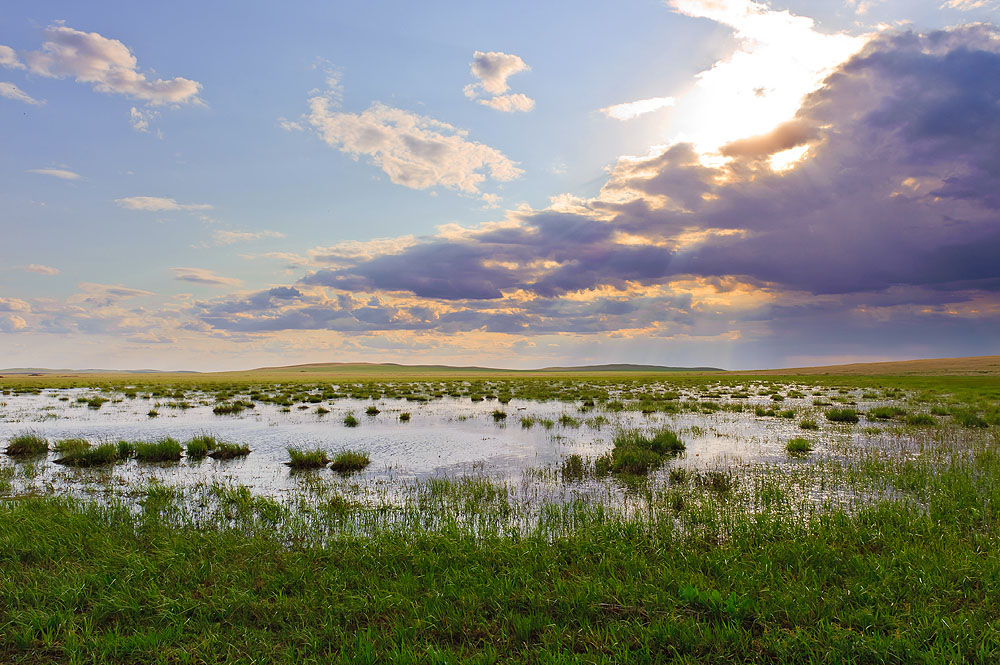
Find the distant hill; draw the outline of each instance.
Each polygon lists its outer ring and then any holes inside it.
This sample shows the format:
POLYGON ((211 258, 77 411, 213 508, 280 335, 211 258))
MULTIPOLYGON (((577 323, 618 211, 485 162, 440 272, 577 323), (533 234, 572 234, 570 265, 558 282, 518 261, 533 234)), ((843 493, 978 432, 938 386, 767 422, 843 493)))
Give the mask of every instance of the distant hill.
POLYGON ((1000 375, 1000 355, 987 356, 908 360, 792 368, 759 370, 743 370, 730 372, 736 374, 773 375, 813 375, 874 376, 878 375, 895 376, 991 376, 1000 375))
POLYGON ((332 373, 349 374, 353 373, 372 374, 423 373, 472 374, 524 374, 547 373, 588 373, 611 372, 721 372, 726 370, 707 367, 675 367, 652 365, 626 364, 609 364, 562 367, 558 366, 523 370, 469 366, 429 365, 408 365, 393 363, 312 363, 308 364, 274 367, 264 367, 249 371, 264 373, 332 373))
POLYGON ((75 374, 151 374, 170 373, 193 374, 198 372, 181 370, 175 371, 168 371, 152 369, 119 370, 103 369, 63 369, 41 368, 8 368, 4 369, 0 369, 0 375, 59 375, 61 376, 75 374))

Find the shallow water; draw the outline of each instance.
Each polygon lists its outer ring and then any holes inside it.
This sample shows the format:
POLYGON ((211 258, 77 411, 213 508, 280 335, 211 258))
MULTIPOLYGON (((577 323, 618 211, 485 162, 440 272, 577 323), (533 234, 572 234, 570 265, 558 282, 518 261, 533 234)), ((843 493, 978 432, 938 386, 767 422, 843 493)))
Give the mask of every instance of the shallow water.
MULTIPOLYGON (((850 437, 843 429, 823 421, 822 411, 812 405, 812 397, 788 398, 779 405, 760 395, 740 400, 750 408, 741 412, 655 414, 582 408, 579 402, 513 400, 508 404, 449 397, 419 403, 400 399, 361 400, 344 398, 287 409, 263 402, 237 415, 214 415, 215 397, 210 393, 187 392, 185 399, 193 408, 170 408, 170 400, 126 399, 120 394, 102 394, 113 399, 94 410, 76 400, 99 394, 92 389, 48 389, 36 394, 7 394, 0 402, 0 441, 29 429, 49 439, 84 438, 91 442, 153 440, 168 436, 183 442, 199 434, 211 434, 221 440, 247 444, 253 452, 246 458, 226 461, 205 460, 163 464, 141 464, 134 460, 105 469, 71 469, 54 463, 60 454, 52 452, 20 473, 21 482, 59 492, 92 493, 99 485, 127 486, 155 479, 174 485, 221 482, 247 486, 256 493, 277 496, 301 488, 301 476, 286 468, 287 447, 326 449, 331 454, 347 448, 368 452, 372 464, 363 472, 349 477, 352 485, 392 485, 438 477, 484 476, 513 484, 540 478, 537 469, 554 469, 571 453, 594 458, 611 449, 613 435, 619 428, 669 426, 680 433, 688 449, 670 464, 695 469, 724 469, 733 465, 760 462, 778 465, 795 465, 783 449, 788 438, 805 435, 815 443, 814 455, 833 455, 837 443, 850 437), (754 416, 753 405, 798 410, 794 419, 754 416), (804 417, 813 417, 823 428, 818 432, 802 432, 797 423, 804 417), (520 425, 521 416, 557 421, 550 429, 538 423, 528 429, 520 425), (348 413, 359 419, 359 426, 350 429, 342 423, 348 413), (579 426, 557 424, 563 414, 581 421, 579 426), (508 413, 506 421, 496 422, 492 415, 496 408, 508 413), (382 411, 374 417, 364 413, 373 403, 382 411), (412 413, 410 422, 399 422, 401 412, 412 413), (146 414, 154 406, 161 415, 152 419, 146 414), (319 405, 331 412, 317 415, 319 405)), ((547 499, 605 492, 605 483, 585 483, 572 487, 553 481, 547 499)), ((651 392, 666 390, 667 386, 653 384, 651 392)), ((712 401, 725 405, 729 397, 712 401)))

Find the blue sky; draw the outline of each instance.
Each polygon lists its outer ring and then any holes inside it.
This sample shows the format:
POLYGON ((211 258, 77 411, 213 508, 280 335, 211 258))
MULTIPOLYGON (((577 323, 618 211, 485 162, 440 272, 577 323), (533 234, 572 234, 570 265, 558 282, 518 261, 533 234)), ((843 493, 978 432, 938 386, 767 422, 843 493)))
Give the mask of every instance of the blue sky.
POLYGON ((328 360, 435 361, 528 367, 554 363, 627 361, 743 367, 997 352, 997 269, 957 270, 979 260, 949 229, 988 248, 1000 232, 991 191, 1000 188, 995 163, 978 151, 1000 136, 976 108, 992 101, 995 71, 997 3, 987 0, 775 2, 744 0, 514 3, 242 3, 7 3, 0 21, 0 225, 0 366, 39 365, 218 369, 328 360), (864 167, 899 181, 877 192, 846 191, 845 166, 861 166, 851 141, 885 141, 892 152, 864 167), (869 253, 837 244, 837 214, 855 215, 881 251, 882 270, 867 270, 869 253), (802 235, 801 180, 836 202, 802 235), (927 123, 952 106, 970 117, 963 127, 927 135, 927 123), (888 67, 886 60, 930 53, 939 66, 888 67), (921 135, 903 131, 913 108, 927 110, 921 135), (940 72, 968 52, 976 54, 949 77, 940 72), (919 146, 943 141, 950 147, 931 154, 919 146), (799 243, 768 259, 783 238, 799 243), (862 263, 829 259, 835 248, 862 263), (912 268, 930 261, 938 278, 912 268), (917 94, 924 80, 942 95, 917 94), (924 212, 902 207, 901 196, 924 212))

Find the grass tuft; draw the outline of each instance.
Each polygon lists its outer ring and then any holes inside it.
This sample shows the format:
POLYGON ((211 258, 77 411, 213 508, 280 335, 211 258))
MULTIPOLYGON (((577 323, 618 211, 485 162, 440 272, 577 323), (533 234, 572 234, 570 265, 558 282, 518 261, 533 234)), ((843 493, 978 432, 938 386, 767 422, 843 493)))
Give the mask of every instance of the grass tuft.
POLYGON ((333 459, 330 467, 335 471, 342 473, 349 473, 362 470, 370 464, 370 459, 368 453, 360 451, 345 450, 336 454, 333 459))
POLYGON ((10 456, 15 457, 40 456, 48 451, 48 442, 46 438, 32 432, 24 432, 11 438, 5 453, 10 456))
POLYGON ((286 464, 293 469, 312 469, 324 467, 331 461, 324 450, 320 449, 304 450, 292 447, 287 449, 290 459, 286 464))
POLYGON ((182 451, 182 445, 176 440, 170 437, 166 437, 153 442, 137 442, 134 444, 135 448, 135 456, 138 461, 143 462, 164 462, 177 461, 181 459, 182 451))

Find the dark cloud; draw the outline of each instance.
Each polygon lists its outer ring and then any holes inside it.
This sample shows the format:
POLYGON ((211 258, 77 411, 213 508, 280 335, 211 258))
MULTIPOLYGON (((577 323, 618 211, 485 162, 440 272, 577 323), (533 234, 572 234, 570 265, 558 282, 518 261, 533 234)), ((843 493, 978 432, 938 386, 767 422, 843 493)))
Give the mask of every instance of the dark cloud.
MULTIPOLYGON (((676 332, 718 334, 755 320, 788 337, 802 332, 829 341, 838 320, 849 317, 860 340, 874 331, 927 323, 927 338, 942 339, 947 331, 994 314, 953 315, 945 305, 977 300, 1000 308, 995 296, 1000 287, 1000 36, 994 26, 976 25, 923 35, 908 33, 880 34, 806 99, 797 117, 767 134, 732 142, 721 150, 732 161, 721 167, 706 166, 690 144, 675 144, 648 158, 623 160, 614 167, 600 196, 551 209, 516 213, 510 223, 421 241, 394 253, 367 259, 344 257, 341 266, 307 274, 296 287, 283 287, 238 300, 202 304, 201 319, 216 328, 247 331, 286 329, 486 331, 521 334, 598 333, 658 326, 676 332), (758 304, 729 311, 724 303, 713 309, 698 305, 686 294, 643 295, 642 288, 691 278, 722 293, 750 284, 798 306, 758 304), (807 158, 789 170, 770 168, 769 156, 796 146, 808 146, 807 158), (878 310, 881 319, 855 314, 878 310), (594 289, 590 297, 566 296, 594 289)), ((971 345, 984 337, 963 336, 971 345)))

